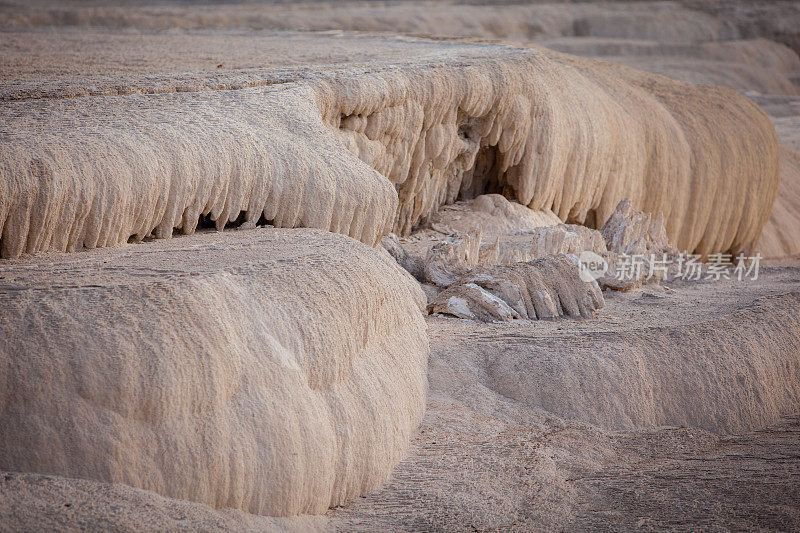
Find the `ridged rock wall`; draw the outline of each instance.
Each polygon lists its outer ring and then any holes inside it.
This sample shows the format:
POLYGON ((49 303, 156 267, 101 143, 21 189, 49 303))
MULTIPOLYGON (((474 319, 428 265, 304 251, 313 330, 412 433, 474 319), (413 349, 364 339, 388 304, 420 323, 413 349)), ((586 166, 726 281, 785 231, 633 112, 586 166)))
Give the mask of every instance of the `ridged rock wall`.
POLYGON ((635 208, 656 215, 663 212, 668 236, 681 249, 704 253, 752 249, 770 213, 778 184, 778 147, 774 128, 768 117, 753 103, 729 89, 695 86, 610 64, 581 59, 541 49, 536 53, 479 64, 458 64, 404 72, 391 71, 320 84, 320 99, 326 124, 339 131, 345 146, 397 185, 400 203, 395 232, 405 234, 445 203, 486 192, 500 192, 535 210, 550 209, 564 221, 600 228, 623 197, 631 198, 635 208))
POLYGON ((341 236, 314 230, 261 230, 194 236, 184 241, 82 254, 45 256, 34 262, 3 262, 0 274, 0 470, 41 473, 124 484, 174 498, 253 513, 281 516, 321 512, 372 490, 387 479, 395 463, 402 458, 425 407, 428 341, 421 311, 426 301, 418 285, 387 255, 341 236))
POLYGON ((308 74, 291 83, 230 91, 5 101, 0 107, 0 256, 11 257, 33 252, 110 246, 150 236, 169 237, 175 231, 190 233, 203 221, 217 225, 266 222, 283 227, 307 226, 343 233, 374 246, 392 227, 402 235, 430 217, 441 205, 487 192, 499 192, 536 210, 550 209, 562 220, 600 227, 623 197, 631 198, 634 208, 654 214, 663 213, 668 236, 682 250, 737 252, 752 249, 769 215, 778 183, 778 148, 772 123, 756 105, 732 91, 686 84, 620 67, 539 49, 532 51, 482 46, 400 66, 308 74))
MULTIPOLYGON (((582 333, 579 340, 553 340, 556 335, 526 336, 508 341, 507 347, 498 355, 498 337, 490 336, 474 344, 479 357, 486 362, 489 388, 532 409, 539 408, 562 417, 615 430, 636 428, 673 426, 702 428, 711 432, 735 434, 765 427, 795 412, 800 404, 800 361, 797 356, 800 339, 797 308, 800 303, 800 294, 795 292, 759 298, 743 306, 741 299, 728 313, 710 314, 704 319, 688 323, 649 325, 643 328, 630 325, 632 310, 622 331, 599 331, 582 333), (553 347, 563 342, 559 352, 553 347)), ((735 285, 731 290, 743 296, 747 291, 735 285)), ((679 316, 683 313, 670 309, 669 313, 679 316)))
POLYGON ((0 140, 0 256, 9 257, 46 250, 68 251, 116 245, 151 235, 161 238, 170 237, 174 228, 185 235, 193 232, 204 214, 220 229, 241 218, 253 225, 262 218, 279 227, 312 227, 346 234, 374 246, 390 228, 398 199, 390 183, 347 152, 321 123, 309 89, 295 86, 282 90, 249 89, 181 94, 114 96, 98 98, 50 99, 6 102, 0 108, 3 130, 0 140))

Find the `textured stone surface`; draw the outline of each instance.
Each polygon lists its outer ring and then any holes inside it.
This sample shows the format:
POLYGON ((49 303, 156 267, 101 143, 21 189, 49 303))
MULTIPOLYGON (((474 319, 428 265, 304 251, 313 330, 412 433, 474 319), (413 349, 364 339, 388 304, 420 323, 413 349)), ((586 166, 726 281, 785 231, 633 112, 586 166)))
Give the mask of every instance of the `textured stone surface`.
MULTIPOLYGON (((34 59, 9 65, 0 112, 4 132, 0 140, 0 253, 4 257, 45 250, 68 250, 108 246, 147 236, 170 237, 174 230, 189 234, 200 224, 255 224, 261 220, 285 227, 308 226, 343 233, 374 246, 391 228, 403 236, 460 195, 500 192, 537 211, 550 210, 563 221, 603 225, 621 199, 628 196, 635 208, 651 214, 662 212, 668 237, 680 248, 705 252, 751 249, 769 216, 778 184, 778 147, 772 123, 754 103, 727 89, 694 86, 649 74, 550 51, 464 43, 423 44, 421 56, 397 58, 398 41, 387 40, 388 51, 368 52, 365 65, 355 67, 354 43, 345 44, 345 59, 279 73, 268 69, 224 68, 212 74, 206 66, 185 76, 174 68, 195 41, 178 33, 169 40, 170 54, 144 61, 131 76, 117 75, 116 57, 79 41, 92 39, 58 28, 43 39, 22 40, 8 50, 34 59), (98 75, 76 79, 48 72, 49 65, 68 62, 72 45, 82 49, 98 75), (81 93, 82 88, 98 97, 67 98, 81 93)), ((326 54, 325 40, 336 45, 339 37, 321 35, 318 47, 304 54, 326 54)))
POLYGON ((696 528, 796 529, 799 522, 797 489, 800 484, 800 447, 797 419, 783 420, 800 409, 800 309, 798 269, 766 269, 758 280, 673 284, 671 292, 607 292, 606 305, 595 320, 481 323, 430 316, 429 404, 409 458, 401 462, 387 487, 330 514, 340 528, 362 530, 590 530, 696 528))
POLYGON ((551 319, 563 317, 584 318, 592 317, 604 304, 603 295, 595 281, 586 282, 580 279, 576 263, 563 255, 550 255, 543 258, 528 262, 520 262, 504 265, 479 267, 460 278, 437 296, 431 307, 431 312, 480 321, 502 321, 516 319, 551 319))
MULTIPOLYGON (((329 513, 318 521, 279 522, 281 529, 307 530, 315 526, 323 530, 484 530, 579 529, 695 527, 798 528, 797 489, 800 485, 800 445, 796 418, 784 421, 779 417, 797 410, 798 334, 798 269, 786 268, 765 270, 758 281, 681 284, 657 298, 645 292, 611 293, 598 320, 520 322, 485 324, 432 316, 427 319, 432 349, 428 365, 429 389, 427 413, 411 443, 410 452, 381 489, 329 513), (565 413, 567 394, 576 411, 624 429, 613 431, 563 417, 530 403, 504 395, 486 369, 531 359, 531 363, 514 372, 565 413), (671 373, 666 385, 635 396, 616 386, 660 360, 671 373), (672 416, 629 418, 614 415, 626 406, 644 409, 652 398, 654 405, 673 405, 672 416), (680 355, 700 336, 715 348, 713 361, 680 355), (640 337, 638 366, 623 363, 628 354, 615 349, 640 337), (766 365, 730 365, 729 356, 740 362, 744 350, 753 350, 766 365), (705 392, 697 394, 698 380, 712 366, 729 377, 704 381, 705 392), (694 413, 704 413, 703 428, 664 426, 684 422, 694 413), (565 383, 569 364, 586 367, 581 379, 565 383), (662 340, 680 349, 663 350, 662 340), (730 400, 734 410, 721 406, 730 400)), ((268 530, 262 517, 209 508, 118 485, 26 474, 0 474, 0 513, 5 523, 23 523, 29 529, 57 523, 65 529, 153 528, 157 529, 268 530)))
MULTIPOLYGON (((495 323, 429 317, 428 410, 417 435, 409 429, 420 412, 422 295, 396 262, 425 282, 424 261, 431 244, 463 234, 482 236, 452 288, 486 321, 520 317, 524 265, 505 266, 548 252, 604 251, 599 230, 623 197, 645 215, 633 213, 611 247, 647 252, 649 226, 663 212, 664 235, 683 251, 754 251, 779 259, 800 252, 798 2, 749 1, 469 4, 444 2, 225 3, 7 0, 0 9, 0 257, 28 251, 123 245, 126 240, 270 224, 327 228, 373 245, 380 241, 395 259, 347 241, 299 229, 287 241, 249 239, 247 231, 0 264, 11 295, 3 306, 39 339, 0 319, 0 337, 56 357, 20 358, 10 373, 0 357, 0 416, 8 420, 26 413, 57 413, 25 426, 67 428, 98 412, 100 429, 86 428, 87 452, 72 453, 65 440, 45 435, 27 440, 23 456, 43 461, 79 462, 105 479, 193 487, 188 493, 244 504, 249 497, 242 487, 280 478, 268 488, 302 496, 269 498, 270 505, 309 509, 365 493, 323 517, 270 518, 168 497, 120 483, 26 473, 0 473, 0 524, 19 530, 551 530, 800 529, 797 418, 780 419, 798 411, 798 270, 762 268, 760 280, 672 282, 605 292, 606 305, 590 320, 512 320, 495 323), (253 417, 244 430, 215 432, 206 418, 225 420, 261 404, 260 396, 233 414, 218 410, 227 392, 234 402, 261 373, 241 373, 236 390, 219 384, 254 360, 253 354, 294 355, 309 386, 292 389, 291 402, 326 396, 315 414, 352 412, 348 419, 253 417), (251 450, 278 450, 286 438, 238 447, 246 452, 216 453, 230 443, 292 423, 303 435, 291 443, 306 458, 301 468, 292 458, 263 475, 252 467, 251 450), (157 465, 159 445, 175 456, 204 435, 214 455, 193 454, 171 481, 140 466, 157 465), (370 494, 387 469, 365 473, 374 457, 346 451, 377 449, 397 459, 411 434, 411 452, 385 484, 370 494), (72 364, 37 381, 65 384, 34 395, 33 408, 12 410, 42 385, 16 377, 26 368, 72 364), (736 93, 681 82, 729 87, 763 107, 777 128, 779 147, 764 116, 736 93), (416 387, 405 404, 390 399, 413 371, 416 387), (308 452, 336 431, 336 453, 308 452), (169 448, 148 432, 191 436, 169 448), (330 382, 318 377, 323 360, 340 362, 330 382), (559 54, 560 51, 646 70, 651 74, 559 54), (58 347, 62 333, 79 337, 67 351, 58 347), (329 469, 319 468, 330 456, 347 457, 329 469), (133 290, 147 298, 128 304, 133 290)), ((538 287, 564 278, 560 272, 535 279, 538 287)), ((443 289, 420 284, 431 303, 443 289)))
POLYGON ((256 229, 76 254, 50 254, 31 261, 2 262, 0 274, 0 469, 49 474, 124 484, 166 496, 255 513, 280 516, 324 512, 380 485, 403 454, 424 410, 428 341, 421 311, 425 295, 389 256, 348 238, 315 230, 256 229))
POLYGON ((780 135, 781 141, 781 182, 771 216, 765 227, 758 247, 766 257, 778 258, 788 256, 800 256, 800 98, 794 101, 798 111, 794 116, 781 117, 773 119, 780 135))

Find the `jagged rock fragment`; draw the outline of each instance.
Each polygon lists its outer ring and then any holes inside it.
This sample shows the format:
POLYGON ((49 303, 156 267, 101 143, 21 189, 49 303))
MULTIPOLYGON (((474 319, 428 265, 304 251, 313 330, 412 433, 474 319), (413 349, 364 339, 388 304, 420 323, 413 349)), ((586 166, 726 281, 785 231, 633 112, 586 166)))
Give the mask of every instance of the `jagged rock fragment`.
POLYGON ((444 314, 464 319, 471 319, 484 322, 497 321, 506 321, 520 318, 519 314, 500 298, 475 283, 465 283, 453 285, 439 294, 431 307, 431 311, 436 314, 444 314))
POLYGON ((671 270, 675 270, 678 250, 670 244, 664 229, 663 218, 660 214, 654 219, 648 214, 635 210, 632 206, 630 200, 626 198, 621 201, 601 231, 609 252, 601 254, 608 264, 608 271, 597 280, 602 286, 618 290, 627 290, 638 287, 647 281, 658 282, 671 270), (654 265, 663 265, 656 269, 654 265))
POLYGON ((667 237, 663 222, 663 217, 660 213, 654 220, 650 214, 638 211, 633 208, 629 199, 624 197, 619 203, 609 219, 601 230, 608 251, 618 254, 641 255, 664 253, 676 254, 677 250, 671 245, 667 237))
POLYGON ((424 270, 425 279, 435 285, 445 287, 450 285, 458 279, 469 272, 482 261, 480 255, 481 236, 480 231, 466 234, 455 234, 431 246, 425 259, 424 270))
POLYGON ((575 262, 564 255, 558 255, 527 262, 476 268, 439 294, 430 308, 432 312, 481 321, 511 320, 516 318, 531 319, 548 319, 561 317, 588 318, 605 305, 599 286, 594 281, 586 282, 581 279, 575 262))

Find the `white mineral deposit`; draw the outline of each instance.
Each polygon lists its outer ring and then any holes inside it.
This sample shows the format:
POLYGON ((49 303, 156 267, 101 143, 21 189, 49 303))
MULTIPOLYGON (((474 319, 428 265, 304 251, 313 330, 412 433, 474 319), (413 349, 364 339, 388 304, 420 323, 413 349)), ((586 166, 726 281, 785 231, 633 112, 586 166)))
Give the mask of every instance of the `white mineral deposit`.
POLYGON ((800 1, 692 0, 567 1, 279 0, 2 0, 0 15, 0 531, 463 531, 800 530, 800 1))

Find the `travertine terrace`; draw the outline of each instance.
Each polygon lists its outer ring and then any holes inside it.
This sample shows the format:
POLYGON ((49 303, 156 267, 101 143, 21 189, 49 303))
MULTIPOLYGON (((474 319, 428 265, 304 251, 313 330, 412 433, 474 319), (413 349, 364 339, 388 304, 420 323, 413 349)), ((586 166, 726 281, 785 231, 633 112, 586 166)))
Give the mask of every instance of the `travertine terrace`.
POLYGON ((17 429, 0 435, 0 467, 121 483, 176 498, 274 516, 320 513, 379 485, 403 454, 424 409, 428 344, 420 308, 425 305, 422 292, 391 258, 338 235, 311 230, 284 231, 264 228, 228 236, 204 235, 175 247, 154 246, 144 254, 117 249, 107 254, 51 255, 41 258, 34 271, 25 263, 3 267, 1 336, 6 342, 2 352, 4 398, 0 426, 17 429))
MULTIPOLYGON (((731 90, 697 87, 614 66, 563 56, 544 49, 516 50, 493 46, 437 46, 425 60, 403 60, 371 68, 297 73, 286 83, 274 84, 267 73, 246 75, 243 82, 223 76, 178 86, 174 80, 150 80, 155 71, 130 86, 98 79, 92 88, 61 87, 51 80, 6 85, 1 113, 8 134, 3 143, 2 255, 111 246, 152 235, 163 238, 177 230, 190 235, 205 215, 220 229, 240 219, 254 224, 262 218, 280 227, 313 227, 346 234, 374 246, 389 227, 406 236, 442 205, 484 192, 501 192, 534 210, 549 209, 564 221, 601 227, 621 199, 630 198, 636 208, 651 214, 663 213, 668 235, 678 247, 703 253, 752 251, 769 216, 779 182, 778 145, 772 122, 756 105, 731 90), (67 96, 110 93, 156 93, 73 98, 67 96)), ((109 61, 90 46, 99 64, 109 61)), ((74 40, 69 33, 48 38, 74 40)), ((317 47, 334 38, 319 36, 317 47)))
POLYGON ((8 0, 0 3, 0 525, 11 530, 478 531, 685 529, 800 529, 800 99, 800 2, 717 0, 602 2, 261 2, 8 0), (619 275, 638 256, 648 270, 619 275))

